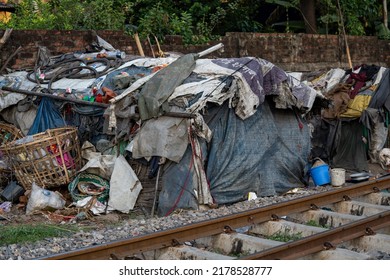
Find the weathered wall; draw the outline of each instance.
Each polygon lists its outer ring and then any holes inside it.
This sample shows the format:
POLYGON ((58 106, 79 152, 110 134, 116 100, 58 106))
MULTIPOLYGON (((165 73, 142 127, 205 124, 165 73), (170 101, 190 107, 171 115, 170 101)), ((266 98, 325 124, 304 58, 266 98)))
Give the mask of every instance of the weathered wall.
MULTIPOLYGON (((336 67, 349 68, 344 39, 340 36, 334 35, 292 34, 258 33, 228 33, 219 41, 211 42, 207 45, 195 46, 185 46, 179 36, 168 36, 161 48, 165 52, 171 52, 188 53, 201 51, 220 42, 224 44, 223 50, 212 53, 209 57, 231 57, 254 56, 266 59, 286 70, 297 71, 307 71, 327 69, 336 67)), ((64 31, 42 30, 14 30, 9 39, 1 50, 1 66, 5 61, 20 45, 23 49, 10 62, 8 66, 14 69, 21 69, 30 68, 35 64, 38 46, 46 46, 54 55, 77 51, 83 51, 95 39, 93 31, 64 31)), ((390 67, 390 41, 380 40, 376 37, 369 37, 347 36, 353 66, 367 64, 374 64, 390 67)), ((119 31, 97 31, 97 34, 117 48, 131 55, 139 55, 134 38, 119 31)), ((153 56, 149 45, 146 39, 142 44, 146 56, 153 56)), ((153 46, 156 56, 158 52, 157 46, 153 46)), ((0 36, 5 32, 1 29, 0 36)))
MULTIPOLYGON (((342 36, 332 35, 300 34, 230 33, 228 33, 223 40, 226 46, 229 46, 228 53, 234 56, 257 56, 268 60, 281 67, 286 70, 299 71, 308 71, 338 67, 345 68, 349 68, 348 59, 346 53, 345 41, 342 36)), ((364 64, 373 64, 386 66, 390 66, 390 41, 386 41, 380 40, 376 37, 369 37, 347 36, 353 66, 364 64)))

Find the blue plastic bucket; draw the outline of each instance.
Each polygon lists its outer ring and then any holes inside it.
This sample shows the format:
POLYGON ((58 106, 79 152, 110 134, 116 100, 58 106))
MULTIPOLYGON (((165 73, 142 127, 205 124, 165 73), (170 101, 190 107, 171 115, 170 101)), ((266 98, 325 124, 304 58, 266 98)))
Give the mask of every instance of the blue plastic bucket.
POLYGON ((329 184, 331 180, 329 172, 329 166, 325 164, 311 168, 310 173, 315 185, 318 186, 329 184))

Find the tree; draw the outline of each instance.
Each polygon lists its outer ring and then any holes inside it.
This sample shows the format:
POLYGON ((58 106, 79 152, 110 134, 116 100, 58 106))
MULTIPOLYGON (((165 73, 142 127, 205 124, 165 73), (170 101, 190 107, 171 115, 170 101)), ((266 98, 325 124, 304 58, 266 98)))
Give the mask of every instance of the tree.
MULTIPOLYGON (((126 30, 131 33, 131 26, 138 26, 138 33, 144 37, 151 35, 152 40, 155 36, 161 41, 165 35, 182 35, 185 43, 192 44, 206 42, 223 35, 227 32, 300 32, 326 34, 340 34, 340 19, 338 9, 335 0, 188 0, 51 0, 24 0, 17 6, 16 12, 8 23, 0 22, 0 28, 29 29, 98 29, 126 30)), ((340 0, 340 5, 343 12, 346 33, 350 35, 376 35, 382 38, 390 38, 390 33, 388 26, 387 0, 378 1, 366 0, 340 0)))
POLYGON ((387 4, 387 0, 383 0, 383 22, 386 29, 388 29, 388 17, 387 4))
POLYGON ((306 29, 306 33, 317 33, 317 28, 316 17, 315 13, 316 1, 314 0, 300 0, 300 8, 302 15, 304 19, 306 29))

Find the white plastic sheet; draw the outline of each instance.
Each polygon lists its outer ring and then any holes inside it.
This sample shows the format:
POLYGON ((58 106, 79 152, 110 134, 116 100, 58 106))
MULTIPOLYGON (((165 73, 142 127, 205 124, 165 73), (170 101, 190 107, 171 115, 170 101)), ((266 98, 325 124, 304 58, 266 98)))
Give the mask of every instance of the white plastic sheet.
POLYGON ((118 211, 125 213, 129 213, 129 211, 133 209, 139 194, 142 189, 142 186, 138 178, 133 170, 124 157, 121 154, 116 160, 110 182, 110 189, 109 196, 108 205, 118 211))

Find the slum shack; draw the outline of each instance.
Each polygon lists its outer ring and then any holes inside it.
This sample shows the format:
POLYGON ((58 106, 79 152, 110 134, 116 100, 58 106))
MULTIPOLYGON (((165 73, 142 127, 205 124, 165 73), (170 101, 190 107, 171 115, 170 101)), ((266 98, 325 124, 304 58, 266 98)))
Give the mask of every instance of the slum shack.
POLYGON ((94 52, 85 53, 77 52, 52 57, 45 48, 40 48, 38 62, 33 70, 8 73, 0 77, 1 93, 0 97, 1 135, 1 171, 8 178, 2 181, 3 195, 11 189, 21 196, 26 196, 26 212, 31 213, 43 207, 62 209, 66 206, 85 209, 94 214, 116 211, 122 212, 141 211, 145 214, 167 216, 177 209, 195 209, 233 203, 248 199, 248 194, 253 193, 259 196, 281 195, 295 188, 330 184, 330 178, 320 183, 314 182, 312 172, 315 162, 319 160, 326 166, 344 168, 352 172, 368 172, 367 159, 381 163, 385 171, 388 164, 386 160, 389 81, 389 68, 362 65, 349 71, 333 69, 309 78, 301 73, 288 73, 267 60, 257 57, 223 58, 207 59, 200 53, 152 58, 126 55, 99 38, 103 44, 94 52), (35 198, 39 199, 46 192, 56 199, 43 205, 31 202, 35 198))

